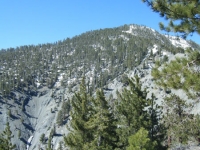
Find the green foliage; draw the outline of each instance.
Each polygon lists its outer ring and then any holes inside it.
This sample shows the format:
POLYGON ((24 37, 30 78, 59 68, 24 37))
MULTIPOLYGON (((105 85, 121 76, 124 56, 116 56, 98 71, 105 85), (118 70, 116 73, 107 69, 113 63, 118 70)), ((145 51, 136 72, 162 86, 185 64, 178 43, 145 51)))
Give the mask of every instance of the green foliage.
POLYGON ((121 147, 126 147, 128 144, 128 139, 126 138, 135 133, 142 127, 147 128, 150 124, 150 117, 147 111, 143 110, 148 106, 148 103, 146 99, 146 92, 141 90, 141 86, 139 83, 139 78, 137 77, 134 79, 129 79, 129 85, 128 89, 124 89, 122 93, 123 94, 118 94, 117 111, 116 114, 119 119, 119 121, 118 123, 120 127, 118 130, 118 132, 120 136, 120 140, 119 145, 123 146, 121 147))
POLYGON ((92 133, 88 130, 86 126, 86 122, 88 122, 90 118, 90 110, 91 108, 90 103, 90 99, 91 99, 87 93, 86 89, 85 80, 83 79, 81 84, 80 87, 80 92, 76 93, 71 102, 72 108, 70 115, 72 119, 70 123, 70 127, 67 128, 71 131, 67 136, 64 137, 64 141, 66 145, 67 146, 71 149, 84 149, 84 146, 86 143, 91 141, 91 135, 92 133))
POLYGON ((128 145, 127 150, 155 150, 155 146, 158 144, 155 142, 151 142, 150 138, 148 138, 148 131, 143 128, 140 128, 135 134, 130 136, 128 140, 129 144, 129 147, 128 145))
POLYGON ((48 139, 47 144, 46 150, 53 150, 52 145, 51 141, 52 143, 52 135, 50 134, 48 139))
MULTIPOLYGON (((52 128, 48 138, 46 150, 53 150, 53 146, 52 141, 53 137, 56 133, 56 131, 55 124, 53 128, 52 128)), ((40 139, 41 140, 45 141, 43 140, 45 139, 41 139, 41 138, 45 138, 43 134, 41 135, 40 139)))
POLYGON ((193 136, 191 137, 195 137, 194 138, 198 143, 199 144, 200 144, 200 140, 199 142, 200 136, 200 132, 199 128, 200 124, 200 115, 198 114, 194 116, 194 115, 187 116, 191 118, 189 119, 193 119, 189 122, 188 126, 190 126, 190 130, 189 130, 191 135, 193 136))
POLYGON ((155 66, 158 67, 161 65, 161 62, 157 60, 156 62, 155 60, 155 66))
POLYGON ((168 56, 164 55, 163 58, 162 62, 164 63, 168 61, 168 56))
POLYGON ((54 124, 54 126, 51 130, 50 135, 53 139, 53 137, 56 133, 56 128, 54 124))
POLYGON ((57 115, 56 122, 59 126, 63 125, 67 118, 68 118, 70 110, 71 110, 71 105, 69 100, 65 102, 64 100, 62 104, 61 111, 60 109, 57 115))
POLYGON ((89 121, 86 124, 88 130, 92 132, 92 140, 91 142, 86 144, 85 147, 94 149, 99 150, 108 149, 112 150, 116 148, 117 148, 118 136, 116 132, 117 126, 116 121, 117 121, 114 117, 113 111, 110 108, 107 101, 106 100, 103 91, 98 90, 96 93, 96 97, 93 101, 94 107, 94 112, 91 117, 89 121))
POLYGON ((148 99, 148 113, 150 116, 150 123, 148 127, 145 129, 148 129, 150 134, 150 138, 153 142, 155 140, 159 143, 157 144, 161 144, 164 132, 163 127, 161 126, 163 126, 160 122, 159 116, 160 117, 162 115, 160 106, 157 105, 155 101, 156 99, 154 94, 152 94, 150 99, 148 99))
POLYGON ((159 68, 154 68, 152 71, 152 76, 156 79, 156 83, 161 86, 166 87, 164 88, 182 89, 186 92, 189 97, 194 99, 197 95, 198 97, 198 92, 200 89, 200 83, 199 72, 197 71, 197 67, 200 63, 199 59, 200 57, 200 53, 196 51, 190 53, 188 58, 177 58, 169 63, 164 65, 164 67, 160 70, 157 69, 159 68))
POLYGON ((13 145, 11 141, 11 139, 15 136, 12 135, 12 131, 10 130, 10 126, 8 122, 7 122, 5 130, 4 130, 2 134, 1 132, 0 139, 0 150, 12 150, 16 148, 16 145, 13 145))
POLYGON ((45 142, 45 134, 43 134, 45 133, 41 134, 40 139, 40 141, 43 145, 45 142))
POLYGON ((170 147, 178 143, 182 144, 186 144, 192 136, 193 138, 195 134, 194 130, 190 130, 191 128, 191 124, 193 124, 193 126, 197 126, 199 124, 198 121, 193 118, 197 118, 192 114, 190 114, 192 106, 191 103, 187 102, 187 101, 182 99, 178 96, 173 94, 168 97, 165 98, 163 106, 165 109, 164 108, 165 113, 163 115, 162 122, 164 122, 164 126, 166 127, 167 131, 167 139, 171 139, 169 140, 171 141, 168 140, 168 147, 170 147))
POLYGON ((117 132, 119 136, 118 148, 119 146, 121 150, 122 149, 125 149, 128 145, 128 137, 138 132, 140 130, 139 129, 143 128, 148 131, 149 131, 149 135, 150 139, 152 142, 157 141, 157 144, 158 143, 156 148, 160 148, 163 149, 161 143, 163 139, 163 137, 164 131, 161 131, 163 128, 161 124, 159 122, 159 116, 161 115, 159 106, 155 103, 155 98, 154 94, 150 99, 146 99, 147 94, 146 90, 141 90, 141 86, 139 82, 139 78, 136 76, 135 78, 129 79, 129 86, 123 90, 121 94, 120 93, 116 94, 118 95, 118 99, 115 105, 116 105, 116 109, 115 114, 118 119, 118 127, 117 132))
POLYGON ((69 114, 71 107, 70 101, 65 101, 67 102, 63 102, 62 109, 64 112, 62 113, 66 114, 69 114))
POLYGON ((167 27, 166 27, 161 23, 160 22, 160 27, 162 30, 166 30, 167 32, 171 32, 170 31, 182 33, 185 38, 188 34, 196 32, 196 33, 200 34, 200 26, 199 22, 200 16, 200 4, 198 0, 178 0, 180 1, 174 0, 169 0, 171 1, 165 0, 142 0, 142 1, 147 3, 151 8, 154 11, 159 13, 161 17, 163 17, 168 20, 169 20, 169 23, 167 27))
POLYGON ((72 106, 72 109, 70 113, 72 119, 68 128, 71 132, 65 137, 64 138, 65 144, 71 149, 83 149, 81 150, 87 149, 96 150, 105 149, 109 149, 111 150, 117 148, 118 136, 116 132, 117 126, 115 117, 114 119, 114 114, 105 98, 103 91, 100 90, 96 92, 96 97, 90 97, 87 93, 84 78, 80 87, 80 92, 76 93, 71 102, 72 106))

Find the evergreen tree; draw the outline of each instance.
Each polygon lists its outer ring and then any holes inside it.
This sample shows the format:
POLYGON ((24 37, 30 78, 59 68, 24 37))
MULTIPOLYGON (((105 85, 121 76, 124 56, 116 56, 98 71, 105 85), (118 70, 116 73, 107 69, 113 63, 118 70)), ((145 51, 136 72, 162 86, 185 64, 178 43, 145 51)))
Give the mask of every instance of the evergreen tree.
POLYGON ((150 99, 148 99, 148 112, 150 116, 150 123, 148 127, 147 128, 149 131, 151 141, 157 140, 156 141, 158 142, 158 146, 162 146, 160 145, 163 139, 163 135, 165 131, 163 128, 163 124, 160 123, 160 118, 162 114, 161 113, 161 109, 158 105, 157 103, 156 105, 155 99, 156 99, 154 94, 152 94, 150 99))
POLYGON ((45 142, 45 134, 43 134, 45 133, 41 134, 40 139, 40 141, 43 145, 45 142))
POLYGON ((165 113, 163 113, 162 123, 163 121, 165 126, 167 130, 166 136, 167 135, 166 140, 167 138, 167 145, 168 147, 172 147, 173 145, 178 143, 179 145, 182 144, 186 144, 188 141, 190 137, 195 136, 190 132, 193 130, 190 130, 191 126, 191 123, 192 121, 194 126, 197 122, 193 120, 193 116, 192 118, 190 114, 191 108, 190 103, 189 103, 185 100, 182 99, 178 96, 173 94, 168 97, 165 98, 163 106, 165 113))
POLYGON ((164 63, 168 61, 168 56, 164 55, 162 61, 164 63))
POLYGON ((196 32, 196 33, 200 34, 200 26, 199 22, 200 16, 200 4, 198 0, 153 0, 142 0, 142 1, 147 3, 151 8, 154 11, 159 13, 161 17, 163 17, 168 20, 169 19, 170 20, 168 26, 166 27, 161 23, 160 22, 160 27, 162 30, 166 30, 168 32, 170 31, 182 33, 185 38, 188 34, 196 32))
POLYGON ((98 90, 96 93, 96 97, 93 101, 94 107, 93 105, 94 110, 94 114, 91 116, 90 120, 86 123, 87 129, 91 131, 93 136, 93 140, 89 143, 88 142, 85 146, 86 149, 103 150, 112 150, 116 148, 117 148, 118 136, 116 132, 117 126, 116 122, 117 123, 112 110, 109 106, 108 103, 105 98, 104 94, 102 90, 98 90))
POLYGON ((50 133, 48 140, 46 150, 53 150, 52 139, 52 135, 50 133))
POLYGON ((141 127, 148 128, 150 125, 150 116, 145 108, 146 107, 148 106, 148 103, 146 99, 146 92, 141 90, 141 86, 139 83, 139 78, 137 77, 134 79, 129 79, 129 86, 128 88, 123 90, 122 94, 119 94, 118 92, 118 99, 117 110, 116 115, 120 118, 119 120, 118 127, 119 125, 118 134, 120 135, 120 139, 119 146, 120 146, 124 149, 128 144, 128 137, 131 135, 136 133, 141 127))
POLYGON ((56 129, 55 124, 51 130, 50 135, 52 137, 53 139, 53 137, 56 133, 56 129))
POLYGON ((84 77, 80 86, 80 90, 77 94, 76 92, 75 95, 72 99, 71 101, 72 109, 70 112, 70 115, 72 119, 70 122, 70 126, 68 128, 71 132, 66 136, 64 137, 64 141, 67 147, 68 146, 71 150, 75 150, 79 149, 83 150, 85 144, 91 141, 91 135, 92 137, 90 130, 87 129, 86 124, 89 121, 90 117, 90 110, 91 108, 90 103, 90 99, 92 99, 88 96, 85 83, 85 80, 84 77))
POLYGON ((11 132, 9 122, 7 122, 5 130, 4 130, 2 134, 1 132, 0 139, 0 150, 12 150, 16 148, 16 147, 15 143, 14 146, 11 141, 11 140, 14 136, 12 134, 12 130, 11 132))
POLYGON ((69 114, 71 107, 70 101, 69 100, 65 102, 63 102, 62 107, 63 113, 65 116, 69 114))

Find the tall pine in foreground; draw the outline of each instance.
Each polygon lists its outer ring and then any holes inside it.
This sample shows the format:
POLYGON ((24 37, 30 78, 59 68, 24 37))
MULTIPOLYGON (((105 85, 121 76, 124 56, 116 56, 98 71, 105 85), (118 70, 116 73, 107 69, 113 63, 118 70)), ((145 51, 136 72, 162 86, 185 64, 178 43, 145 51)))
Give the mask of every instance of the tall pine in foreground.
MULTIPOLYGON (((141 86, 139 83, 139 78, 135 76, 135 79, 129 79, 129 86, 126 90, 125 88, 122 93, 118 93, 117 107, 116 114, 119 118, 118 127, 119 125, 118 132, 119 136, 120 134, 120 140, 119 145, 121 149, 125 149, 128 145, 128 137, 136 133, 142 127, 150 131, 152 126, 151 122, 154 119, 150 117, 156 117, 155 115, 148 113, 147 107, 150 107, 150 103, 147 101, 146 97, 147 93, 146 92, 141 90, 141 86)), ((152 106, 152 113, 154 112, 152 106)))
POLYGON ((16 148, 16 145, 13 145, 11 141, 12 137, 13 139, 12 131, 10 130, 10 126, 8 122, 7 122, 5 130, 4 130, 2 134, 1 132, 0 139, 0 150, 12 150, 16 148))
POLYGON ((102 90, 98 90, 96 93, 96 98, 93 99, 93 103, 94 113, 91 118, 87 123, 87 129, 91 131, 93 135, 93 140, 89 143, 88 143, 86 147, 87 149, 96 150, 115 150, 113 149, 117 148, 118 136, 116 132, 117 126, 117 121, 114 117, 114 115, 113 111, 110 106, 109 106, 107 101, 102 90))
POLYGON ((72 109, 70 113, 71 118, 70 125, 68 128, 70 132, 69 134, 64 137, 64 141, 66 146, 70 148, 70 150, 84 150, 84 148, 85 144, 91 141, 91 139, 92 133, 87 129, 86 124, 89 121, 90 117, 90 111, 91 107, 90 100, 91 99, 88 95, 87 92, 84 77, 80 86, 80 90, 77 94, 76 92, 75 94, 71 101, 72 109))

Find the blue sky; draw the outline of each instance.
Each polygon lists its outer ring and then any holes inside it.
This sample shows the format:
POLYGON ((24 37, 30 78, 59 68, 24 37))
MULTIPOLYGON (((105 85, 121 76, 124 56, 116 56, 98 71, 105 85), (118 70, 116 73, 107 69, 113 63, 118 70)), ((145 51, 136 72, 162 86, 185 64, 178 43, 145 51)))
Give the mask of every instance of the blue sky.
MULTIPOLYGON (((135 24, 148 26, 155 29, 160 32, 158 23, 165 20, 159 16, 159 14, 155 13, 145 4, 140 1, 142 0, 126 0, 124 1, 118 0, 52 0, 2 0, 0 2, 0 49, 4 48, 15 47, 25 45, 35 45, 45 43, 52 43, 66 38, 75 36, 87 31, 98 29, 109 28, 120 26, 126 24, 135 24)), ((195 35, 190 38, 200 44, 199 35, 195 35)))

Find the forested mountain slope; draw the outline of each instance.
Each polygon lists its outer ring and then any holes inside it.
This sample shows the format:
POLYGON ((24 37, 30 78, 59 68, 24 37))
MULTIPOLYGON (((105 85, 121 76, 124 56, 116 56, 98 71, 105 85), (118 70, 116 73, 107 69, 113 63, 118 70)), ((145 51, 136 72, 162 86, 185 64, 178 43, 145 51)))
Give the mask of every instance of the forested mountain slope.
MULTIPOLYGON (((158 51, 168 50, 175 54, 184 50, 173 45, 173 44, 167 36, 164 36, 153 30, 147 27, 135 25, 129 26, 125 25, 117 28, 91 31, 84 33, 71 39, 67 39, 51 44, 50 43, 38 45, 23 46, 0 51, 1 80, 0 87, 2 95, 8 95, 14 89, 18 89, 23 90, 24 88, 33 89, 43 85, 52 88, 60 75, 64 72, 63 85, 70 87, 73 87, 73 82, 69 82, 76 78, 77 79, 90 72, 93 79, 91 82, 92 86, 92 90, 96 87, 104 86, 109 79, 113 79, 124 72, 124 71, 132 69, 140 63, 150 49, 156 44, 158 51)), ((192 42, 193 46, 197 47, 199 46, 192 42)))
MULTIPOLYGON (((0 129, 4 130, 6 122, 10 122, 13 134, 15 135, 13 141, 20 149, 25 149, 28 144, 31 149, 38 149, 38 146, 45 147, 38 144, 41 133, 50 134, 50 129, 56 129, 59 134, 54 140, 54 145, 58 146, 58 142, 62 140, 62 135, 68 132, 64 126, 57 128, 56 123, 61 125, 66 124, 66 119, 68 116, 69 112, 65 112, 62 122, 56 121, 56 117, 63 108, 67 108, 68 104, 66 103, 79 88, 80 80, 85 77, 87 88, 87 92, 92 96, 98 87, 108 91, 107 97, 115 92, 109 93, 109 88, 116 88, 111 84, 123 86, 126 86, 128 76, 138 75, 142 76, 149 73, 148 71, 141 72, 140 69, 151 68, 153 63, 157 60, 164 62, 171 58, 171 56, 180 53, 184 53, 186 48, 195 49, 200 49, 199 45, 191 41, 187 41, 181 38, 167 35, 163 35, 148 27, 137 25, 125 25, 119 27, 90 31, 77 36, 53 43, 24 46, 2 50, 0 52, 0 104, 0 129), (29 140, 33 140, 34 144, 29 145, 29 140), (33 134, 35 137, 32 139, 33 134)), ((145 79, 141 80, 145 83, 145 79)))

